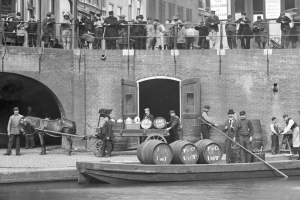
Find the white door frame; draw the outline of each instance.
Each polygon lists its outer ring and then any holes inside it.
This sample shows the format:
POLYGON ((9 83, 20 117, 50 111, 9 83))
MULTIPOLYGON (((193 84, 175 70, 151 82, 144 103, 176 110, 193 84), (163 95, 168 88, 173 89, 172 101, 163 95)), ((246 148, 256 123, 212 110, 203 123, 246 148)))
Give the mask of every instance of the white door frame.
POLYGON ((177 81, 179 82, 179 101, 180 107, 179 114, 181 117, 181 84, 182 80, 177 78, 165 76, 156 76, 152 77, 149 77, 141 79, 136 81, 137 83, 137 102, 138 116, 140 116, 140 112, 139 107, 140 107, 139 102, 140 97, 139 94, 139 83, 142 82, 155 79, 165 79, 177 81))

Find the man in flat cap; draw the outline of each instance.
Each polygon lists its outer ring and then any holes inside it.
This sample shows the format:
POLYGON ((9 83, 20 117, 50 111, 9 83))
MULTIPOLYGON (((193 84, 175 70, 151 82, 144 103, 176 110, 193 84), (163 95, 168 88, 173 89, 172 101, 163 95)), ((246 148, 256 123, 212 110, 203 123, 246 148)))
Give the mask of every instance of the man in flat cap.
POLYGON ((230 49, 235 49, 237 48, 236 37, 236 25, 232 19, 232 16, 230 15, 227 16, 227 21, 225 26, 225 30, 226 32, 228 45, 230 49))
POLYGON ((107 17, 104 21, 104 25, 106 28, 105 33, 105 37, 107 48, 108 49, 116 49, 116 42, 118 35, 117 27, 118 23, 118 21, 116 17, 114 17, 114 15, 113 11, 110 11, 109 13, 109 17, 107 17))
POLYGON ((265 48, 265 47, 267 40, 266 30, 266 26, 265 21, 264 23, 261 17, 262 16, 257 16, 257 22, 256 20, 253 24, 253 31, 255 35, 255 43, 257 43, 259 47, 260 48, 266 49, 265 48))
POLYGON ((182 126, 180 120, 180 118, 176 115, 175 110, 171 110, 170 113, 171 119, 170 117, 170 122, 167 122, 168 126, 169 125, 171 126, 165 130, 170 131, 168 130, 173 129, 173 133, 169 136, 171 137, 170 139, 170 143, 178 140, 182 140, 183 138, 182 126))
MULTIPOLYGON (((246 112, 244 111, 240 111, 240 117, 239 126, 240 126, 239 130, 234 138, 234 140, 237 138, 239 138, 240 145, 241 145, 250 151, 252 151, 252 143, 254 131, 252 123, 250 120, 246 119, 246 112)), ((241 149, 241 162, 244 163, 250 163, 252 155, 244 150, 245 149, 241 149)))
POLYGON ((281 32, 282 30, 281 42, 282 48, 288 48, 289 46, 289 41, 290 33, 291 29, 289 24, 291 21, 291 19, 287 16, 286 16, 284 12, 282 12, 279 17, 276 21, 277 23, 281 23, 281 32))
MULTIPOLYGON (((234 114, 236 113, 231 108, 228 112, 228 119, 226 119, 224 124, 225 126, 224 130, 223 130, 226 134, 226 135, 232 139, 235 137, 236 137, 239 127, 239 123, 236 118, 235 120, 234 114)), ((230 153, 232 142, 230 139, 226 139, 225 141, 226 147, 226 163, 230 163, 231 162, 230 157, 231 159, 230 153)))
POLYGON ((208 17, 206 21, 206 24, 208 28, 210 40, 209 39, 211 49, 214 49, 215 47, 216 42, 217 38, 217 34, 219 31, 218 23, 219 24, 220 24, 219 17, 215 15, 215 11, 211 11, 211 16, 208 17))
POLYGON ((200 130, 202 134, 203 139, 210 139, 210 135, 209 132, 210 126, 217 126, 217 124, 213 122, 213 120, 209 116, 208 114, 210 107, 209 105, 205 105, 204 107, 204 111, 203 111, 201 116, 200 119, 200 123, 201 125, 200 130))
POLYGON ((246 17, 246 13, 244 12, 240 14, 243 16, 234 22, 240 24, 238 31, 238 36, 240 37, 241 43, 241 48, 244 49, 250 49, 250 41, 253 35, 253 33, 250 27, 251 20, 250 19, 246 17), (246 39, 246 44, 245 42, 246 39))
POLYGON ((119 47, 119 49, 127 49, 128 47, 128 23, 125 19, 126 17, 125 15, 121 15, 119 16, 118 27, 118 35, 117 44, 119 47))
POLYGON ((7 129, 9 139, 7 151, 4 155, 11 155, 11 152, 14 140, 16 141, 16 155, 21 155, 20 152, 20 122, 23 117, 23 116, 19 114, 19 109, 18 107, 14 107, 13 112, 14 110, 14 114, 9 118, 7 129))

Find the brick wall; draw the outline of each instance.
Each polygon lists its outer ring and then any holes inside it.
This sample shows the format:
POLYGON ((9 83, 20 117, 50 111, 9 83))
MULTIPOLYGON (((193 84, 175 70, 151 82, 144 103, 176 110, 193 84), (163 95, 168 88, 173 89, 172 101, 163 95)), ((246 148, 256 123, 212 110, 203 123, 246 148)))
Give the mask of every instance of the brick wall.
MULTIPOLYGON (((283 127, 284 123, 282 117, 285 112, 299 123, 300 117, 298 112, 299 104, 298 98, 300 91, 298 77, 298 64, 300 60, 298 50, 273 50, 269 56, 269 74, 267 74, 267 57, 262 50, 236 50, 226 51, 226 55, 219 56, 216 51, 191 51, 185 50, 179 51, 179 56, 171 56, 171 51, 135 51, 135 56, 123 56, 121 51, 93 51, 89 50, 81 51, 77 50, 71 51, 47 49, 40 59, 40 50, 27 48, 11 48, 4 58, 4 71, 22 74, 40 81, 47 86, 55 95, 60 104, 63 116, 75 120, 77 124, 77 131, 79 135, 92 134, 93 130, 87 126, 85 122, 93 126, 97 125, 99 115, 98 110, 105 107, 114 109, 111 117, 121 118, 121 79, 138 80, 146 77, 159 76, 166 76, 184 79, 199 77, 201 82, 201 107, 205 104, 211 105, 210 115, 220 124, 226 119, 228 110, 232 108, 237 112, 245 109, 249 118, 261 120, 263 127, 263 140, 265 149, 270 149, 269 125, 271 117, 276 116, 283 127), (274 94, 271 88, 274 83, 278 83, 279 92, 274 94), (100 60, 103 54, 108 55, 106 60, 100 60)), ((86 148, 85 142, 75 141, 75 148, 86 148)), ((91 143, 86 144, 90 147, 91 143)))

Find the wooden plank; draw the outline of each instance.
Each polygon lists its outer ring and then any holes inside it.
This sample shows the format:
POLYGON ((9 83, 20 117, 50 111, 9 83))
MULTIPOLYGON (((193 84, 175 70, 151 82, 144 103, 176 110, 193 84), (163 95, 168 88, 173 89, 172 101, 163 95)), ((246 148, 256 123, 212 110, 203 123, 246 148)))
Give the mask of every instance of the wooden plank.
POLYGON ((115 136, 130 137, 149 136, 147 135, 154 134, 159 134, 165 136, 169 136, 169 132, 165 129, 113 129, 113 134, 114 132, 115 136))

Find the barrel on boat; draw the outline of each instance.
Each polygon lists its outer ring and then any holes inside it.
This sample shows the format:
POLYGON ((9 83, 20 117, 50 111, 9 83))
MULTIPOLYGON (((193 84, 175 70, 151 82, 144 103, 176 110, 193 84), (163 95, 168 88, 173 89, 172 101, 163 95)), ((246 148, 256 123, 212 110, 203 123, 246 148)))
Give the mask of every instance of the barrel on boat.
MULTIPOLYGON (((220 145, 223 151, 224 154, 226 151, 226 147, 225 140, 226 142, 226 137, 224 136, 219 132, 215 129, 214 128, 210 128, 209 132, 210 134, 210 139, 220 145)), ((221 131, 224 129, 224 126, 216 126, 218 127, 214 127, 221 131)))
POLYGON ((197 149, 195 145, 189 142, 181 140, 179 140, 170 144, 171 147, 173 152, 173 157, 172 164, 195 164, 197 161, 199 157, 198 149, 197 149))
POLYGON ((152 164, 163 165, 170 164, 173 158, 172 148, 166 143, 163 142, 159 140, 150 140, 145 142, 144 142, 138 146, 137 152, 137 156, 140 162, 144 164, 152 164))
POLYGON ((253 149, 261 149, 262 143, 262 130, 261 123, 259 119, 250 119, 250 120, 252 123, 254 131, 253 135, 252 148, 253 149))
POLYGON ((205 140, 201 140, 194 144, 197 148, 199 153, 199 158, 197 162, 197 164, 212 164, 217 162, 220 161, 223 155, 222 149, 220 145, 211 140, 203 139, 205 140))
POLYGON ((183 132, 183 140, 193 143, 194 143, 200 140, 200 126, 194 125, 192 126, 191 126, 183 132))

